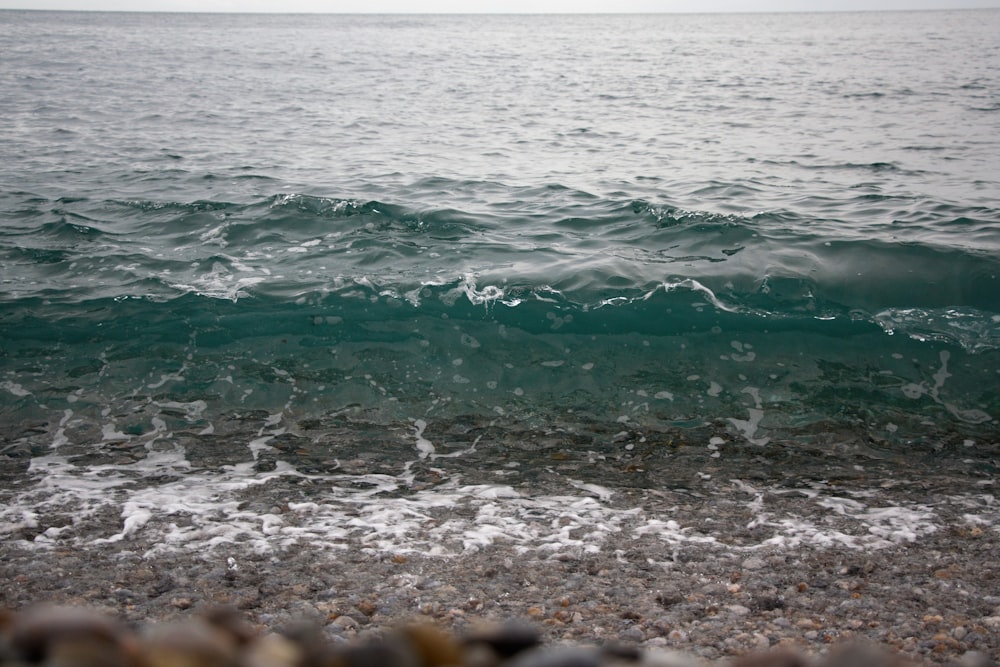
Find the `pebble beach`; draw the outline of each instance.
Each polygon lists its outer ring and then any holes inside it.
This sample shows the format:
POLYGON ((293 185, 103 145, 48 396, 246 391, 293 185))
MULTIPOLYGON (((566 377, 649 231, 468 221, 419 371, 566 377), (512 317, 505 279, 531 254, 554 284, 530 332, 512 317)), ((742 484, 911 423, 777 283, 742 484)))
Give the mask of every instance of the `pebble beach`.
MULTIPOLYGON (((216 564, 188 558, 165 559, 152 566, 129 554, 53 553, 42 559, 8 550, 2 563, 4 606, 30 610, 38 600, 81 608, 88 614, 114 619, 139 636, 155 636, 154 629, 192 622, 219 608, 231 609, 245 623, 250 637, 298 637, 304 627, 334 654, 387 641, 401 627, 411 624, 435 627, 445 636, 462 637, 515 620, 536 630, 552 662, 531 662, 538 665, 618 664, 619 652, 608 658, 593 648, 586 659, 568 651, 582 647, 625 647, 650 664, 813 664, 941 664, 986 667, 997 653, 1000 624, 1000 598, 985 592, 995 583, 996 565, 989 562, 996 540, 954 534, 916 550, 901 550, 877 555, 812 554, 800 559, 776 554, 735 562, 713 560, 710 554, 691 552, 668 574, 647 566, 637 558, 558 561, 514 558, 500 550, 451 561, 399 557, 347 558, 338 562, 317 562, 307 554, 289 555, 279 563, 249 558, 216 564), (869 646, 867 662, 839 661, 848 647, 869 646), (557 662, 556 647, 579 662, 557 662), (961 547, 961 558, 943 556, 961 547)), ((500 664, 462 660, 461 664, 500 664)), ((273 665, 311 663, 272 661, 273 665)))
MULTIPOLYGON (((733 456, 706 469, 698 457, 701 485, 667 492, 649 488, 618 491, 606 504, 640 508, 651 516, 669 513, 678 528, 669 535, 627 526, 596 546, 576 549, 568 538, 560 548, 533 548, 502 539, 444 556, 429 556, 410 549, 379 549, 363 532, 339 545, 305 544, 262 551, 256 541, 228 542, 213 549, 164 549, 155 526, 178 521, 176 516, 155 517, 124 540, 93 539, 121 531, 122 517, 106 511, 73 523, 53 539, 45 539, 46 516, 10 535, 0 548, 0 606, 17 613, 41 603, 82 608, 114 618, 132 628, 176 623, 221 607, 234 609, 257 636, 308 624, 334 647, 375 641, 407 623, 429 624, 454 638, 516 619, 537 629, 546 646, 629 646, 641 651, 678 652, 692 660, 716 663, 780 651, 818 660, 845 645, 870 644, 910 664, 988 665, 1000 651, 1000 568, 990 493, 979 494, 980 509, 973 513, 968 497, 957 494, 977 478, 959 462, 930 471, 914 460, 913 477, 883 478, 860 527, 845 511, 817 510, 815 499, 774 484, 749 502, 739 501, 752 483, 764 489, 764 480, 731 481, 746 464, 733 456), (778 516, 825 527, 825 532, 780 534, 778 516), (902 507, 922 507, 925 513, 875 521, 902 507)), ((870 461, 864 477, 842 461, 825 472, 836 480, 830 498, 863 497, 877 469, 870 461)), ((294 512, 281 505, 291 488, 275 485, 255 488, 245 500, 291 516, 294 512)), ((674 475, 683 476, 690 461, 675 455, 674 475)), ((560 520, 570 537, 583 529, 564 516, 560 520)), ((762 475, 778 476, 780 467, 759 466, 762 475)), ((979 489, 988 491, 990 478, 983 473, 979 489)))

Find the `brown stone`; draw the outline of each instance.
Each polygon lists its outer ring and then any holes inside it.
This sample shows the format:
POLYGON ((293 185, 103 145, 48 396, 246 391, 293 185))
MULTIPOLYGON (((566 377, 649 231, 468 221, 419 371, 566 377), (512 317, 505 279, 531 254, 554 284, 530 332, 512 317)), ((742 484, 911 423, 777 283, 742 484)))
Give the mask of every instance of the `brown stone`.
POLYGON ((360 612, 369 617, 373 616, 377 610, 377 606, 374 601, 368 600, 363 600, 358 603, 356 607, 360 612))

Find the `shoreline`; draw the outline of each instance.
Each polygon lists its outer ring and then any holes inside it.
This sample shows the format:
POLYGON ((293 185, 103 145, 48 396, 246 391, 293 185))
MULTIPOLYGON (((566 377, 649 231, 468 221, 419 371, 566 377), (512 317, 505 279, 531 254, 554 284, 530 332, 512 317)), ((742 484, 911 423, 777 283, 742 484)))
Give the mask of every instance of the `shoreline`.
POLYGON ((297 438, 249 453, 243 440, 208 442, 178 434, 160 449, 63 447, 6 469, 0 497, 0 608, 19 611, 40 603, 85 607, 116 616, 133 626, 182 620, 219 606, 234 607, 258 632, 313 624, 338 645, 378 636, 409 621, 424 620, 459 636, 481 625, 520 619, 541 629, 548 644, 622 644, 650 650, 678 651, 701 660, 718 661, 783 649, 820 657, 844 642, 869 642, 919 664, 946 664, 1000 654, 1000 512, 994 496, 994 445, 904 457, 897 452, 773 443, 764 449, 735 442, 683 444, 641 452, 620 446, 616 454, 575 451, 568 442, 521 439, 519 449, 471 432, 460 437, 423 433, 438 443, 437 455, 420 456, 419 438, 406 431, 384 440, 363 432, 336 439, 340 459, 326 463, 330 441, 297 438))
POLYGON ((844 642, 868 641, 919 663, 946 664, 969 654, 1000 655, 1000 566, 994 558, 999 546, 996 532, 958 527, 929 536, 919 543, 868 552, 851 549, 760 550, 746 554, 722 553, 710 546, 692 546, 674 554, 670 565, 650 562, 662 555, 662 546, 652 541, 621 553, 526 558, 504 544, 458 557, 430 557, 338 551, 314 552, 302 550, 266 555, 243 552, 235 544, 214 554, 175 553, 146 559, 137 553, 141 543, 121 543, 98 549, 57 549, 41 552, 5 546, 0 562, 0 606, 21 610, 39 602, 85 607, 113 615, 133 625, 179 620, 218 606, 235 607, 259 632, 293 627, 301 621, 319 626, 332 642, 348 642, 379 635, 406 622, 423 619, 459 635, 483 623, 522 619, 542 629, 548 642, 596 644, 614 642, 650 649, 670 649, 711 661, 785 648, 816 657, 844 642))

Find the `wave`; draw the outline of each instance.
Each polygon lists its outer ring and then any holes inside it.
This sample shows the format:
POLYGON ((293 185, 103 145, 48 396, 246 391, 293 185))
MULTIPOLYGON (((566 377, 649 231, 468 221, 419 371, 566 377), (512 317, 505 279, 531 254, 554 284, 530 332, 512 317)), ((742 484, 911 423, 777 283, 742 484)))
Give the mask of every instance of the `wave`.
POLYGON ((111 424, 112 433, 145 433, 151 423, 168 420, 167 429, 222 429, 231 419, 259 421, 273 415, 397 424, 427 415, 449 419, 469 415, 543 429, 589 429, 606 435, 633 428, 711 428, 757 446, 778 439, 850 432, 852 440, 920 442, 991 437, 1000 408, 993 386, 1000 339, 1000 318, 970 311, 905 310, 817 315, 759 310, 733 303, 694 279, 664 283, 646 291, 579 304, 552 287, 497 286, 466 279, 422 286, 412 295, 360 282, 290 301, 261 295, 233 300, 190 293, 162 302, 143 298, 99 299, 69 306, 37 298, 0 304, 0 397, 0 420, 17 430, 74 412, 77 439, 94 437, 90 423, 111 424), (196 416, 161 410, 166 404, 199 406, 196 416))
POLYGON ((974 354, 1000 349, 1000 315, 970 308, 893 308, 872 312, 833 303, 818 304, 803 285, 775 283, 762 298, 736 300, 693 279, 670 280, 641 290, 608 291, 602 297, 582 302, 552 286, 482 283, 470 274, 449 282, 430 282, 404 289, 359 278, 290 299, 254 293, 258 278, 234 276, 218 262, 194 285, 173 285, 184 293, 166 301, 143 296, 91 299, 79 304, 54 304, 51 298, 34 298, 0 304, 0 327, 5 338, 72 342, 85 339, 127 340, 141 326, 143 338, 181 342, 194 333, 210 331, 213 339, 233 341, 249 337, 299 335, 324 337, 324 330, 339 339, 363 341, 370 335, 370 322, 405 329, 425 319, 459 322, 491 322, 533 334, 678 336, 729 333, 801 332, 841 338, 881 332, 889 336, 900 335, 919 341, 943 343, 974 354))
MULTIPOLYGON (((603 327, 669 332, 710 328, 722 319, 735 328, 840 326, 849 331, 860 322, 881 331, 949 342, 974 351, 995 349, 1000 297, 1000 246, 992 209, 937 204, 878 234, 863 215, 855 221, 813 217, 788 209, 739 213, 692 209, 642 200, 603 198, 560 186, 505 189, 499 184, 427 179, 414 186, 460 202, 471 188, 488 188, 490 204, 422 206, 294 193, 247 201, 46 200, 23 193, 20 226, 0 234, 0 250, 7 293, 0 298, 8 314, 41 299, 70 313, 135 299, 162 304, 161 309, 189 309, 201 299, 239 303, 242 311, 264 313, 307 305, 337 317, 387 309, 389 319, 405 312, 476 318, 475 308, 528 326, 542 306, 603 327)), ((861 194, 857 206, 872 206, 872 196, 861 194)))

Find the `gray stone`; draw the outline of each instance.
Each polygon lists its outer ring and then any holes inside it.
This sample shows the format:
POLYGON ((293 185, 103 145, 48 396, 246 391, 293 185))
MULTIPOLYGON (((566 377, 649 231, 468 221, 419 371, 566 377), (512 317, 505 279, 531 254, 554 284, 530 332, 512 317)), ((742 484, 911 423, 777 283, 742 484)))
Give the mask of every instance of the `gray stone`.
POLYGON ((646 635, 644 631, 637 626, 633 625, 622 632, 620 638, 625 641, 630 642, 639 643, 645 641, 646 635))

